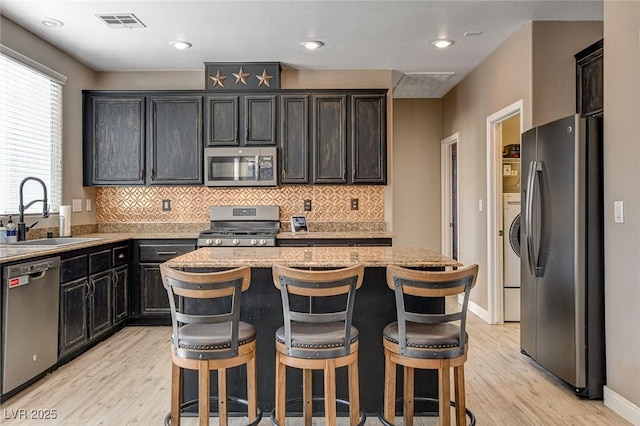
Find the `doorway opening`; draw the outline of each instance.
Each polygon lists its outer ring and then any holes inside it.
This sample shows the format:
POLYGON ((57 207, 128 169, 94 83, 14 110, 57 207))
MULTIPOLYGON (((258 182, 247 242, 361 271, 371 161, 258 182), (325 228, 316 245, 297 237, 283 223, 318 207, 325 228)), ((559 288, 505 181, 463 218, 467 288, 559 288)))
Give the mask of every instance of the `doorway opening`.
POLYGON ((455 134, 443 140, 441 144, 441 197, 442 201, 441 212, 441 230, 442 252, 444 255, 453 259, 459 259, 459 237, 458 214, 459 210, 458 197, 458 133, 455 134))
POLYGON ((506 249, 512 250, 510 245, 509 230, 504 224, 505 217, 509 219, 514 209, 507 210, 507 201, 514 203, 520 193, 519 158, 519 147, 522 130, 522 111, 523 101, 519 100, 488 117, 486 122, 487 134, 486 138, 487 148, 486 168, 487 172, 487 245, 488 305, 489 323, 500 324, 505 321, 505 299, 508 299, 508 311, 506 316, 507 320, 515 320, 513 309, 519 308, 519 279, 515 283, 509 277, 509 282, 505 283, 505 276, 519 278, 519 273, 513 272, 513 267, 520 265, 512 256, 505 257, 506 249), (505 137, 507 128, 512 128, 517 135, 505 137), (507 265, 507 274, 505 274, 505 261, 511 262, 507 265), (505 193, 515 195, 505 198, 505 193), (504 290, 513 287, 515 291, 504 290))

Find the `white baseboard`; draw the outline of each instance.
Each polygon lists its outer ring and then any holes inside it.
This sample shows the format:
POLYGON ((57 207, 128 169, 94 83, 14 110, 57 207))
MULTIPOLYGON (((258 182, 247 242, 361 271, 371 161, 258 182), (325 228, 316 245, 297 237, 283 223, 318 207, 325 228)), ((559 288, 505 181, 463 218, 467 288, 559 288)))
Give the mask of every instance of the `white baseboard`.
POLYGON ((608 407, 633 425, 640 426, 640 407, 635 405, 606 386, 604 388, 604 405, 608 407))
POLYGON ((489 324, 491 323, 490 320, 489 312, 485 309, 476 304, 470 300, 468 304, 468 310, 470 311, 479 317, 484 321, 489 324))

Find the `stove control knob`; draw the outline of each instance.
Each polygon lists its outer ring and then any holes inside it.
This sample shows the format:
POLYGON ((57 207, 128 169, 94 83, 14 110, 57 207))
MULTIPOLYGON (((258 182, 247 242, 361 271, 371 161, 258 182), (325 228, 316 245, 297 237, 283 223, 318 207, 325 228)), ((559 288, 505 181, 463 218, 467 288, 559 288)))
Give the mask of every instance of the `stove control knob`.
POLYGON ((209 246, 213 244, 213 240, 211 239, 206 239, 205 242, 205 244, 209 246))
POLYGON ((264 239, 260 239, 259 242, 260 245, 266 245, 266 240, 264 239))
POLYGON ((240 240, 238 239, 233 239, 232 242, 232 244, 237 246, 238 245, 240 244, 240 240))
POLYGON ((257 244, 257 240, 255 239, 251 239, 250 242, 251 245, 255 245, 257 244))
POLYGON ((222 245, 222 240, 220 239, 215 239, 214 244, 217 245, 222 245))

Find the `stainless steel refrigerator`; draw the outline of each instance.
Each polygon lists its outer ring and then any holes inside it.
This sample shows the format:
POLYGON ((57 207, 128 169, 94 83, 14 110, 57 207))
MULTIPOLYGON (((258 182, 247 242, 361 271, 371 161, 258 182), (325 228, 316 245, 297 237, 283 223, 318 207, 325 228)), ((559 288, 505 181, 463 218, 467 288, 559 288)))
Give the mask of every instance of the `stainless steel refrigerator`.
POLYGON ((572 386, 580 397, 601 398, 605 379, 603 228, 602 117, 585 119, 576 114, 535 128, 522 134, 521 149, 522 166, 521 283, 521 350, 550 372, 572 386))

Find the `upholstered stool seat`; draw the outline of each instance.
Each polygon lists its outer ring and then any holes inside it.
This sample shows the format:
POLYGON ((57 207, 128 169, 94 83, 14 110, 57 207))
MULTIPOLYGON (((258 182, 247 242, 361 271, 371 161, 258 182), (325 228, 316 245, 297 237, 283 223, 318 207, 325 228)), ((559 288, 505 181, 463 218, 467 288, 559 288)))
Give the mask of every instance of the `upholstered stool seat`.
POLYGON ((413 426, 414 402, 417 399, 414 394, 414 369, 438 369, 438 390, 439 426, 449 426, 451 421, 450 406, 450 369, 454 368, 456 422, 458 426, 466 425, 466 407, 464 385, 464 364, 467 358, 468 341, 469 337, 466 331, 466 316, 470 290, 475 284, 478 268, 477 264, 455 271, 439 271, 435 272, 415 270, 394 266, 387 267, 387 284, 395 293, 398 320, 387 325, 383 331, 383 343, 385 354, 385 381, 383 414, 380 419, 385 425, 392 425, 395 420, 396 400, 396 365, 404 366, 404 393, 403 398, 404 426, 413 426), (454 312, 435 314, 428 314, 410 311, 405 308, 405 297, 428 297, 439 298, 464 294, 461 310, 454 312))
POLYGON ((161 265, 161 273, 170 303, 172 320, 172 376, 171 411, 165 420, 165 424, 180 426, 181 413, 185 408, 198 405, 199 426, 209 425, 211 400, 217 400, 219 425, 224 426, 228 425, 228 402, 235 401, 247 406, 248 424, 255 425, 262 419, 257 403, 256 341, 256 329, 250 324, 240 321, 240 310, 241 294, 250 287, 251 269, 246 267, 217 272, 195 273, 180 271, 161 265), (247 376, 247 401, 227 395, 227 369, 246 365, 247 376), (183 369, 198 371, 198 400, 181 403, 183 369), (210 373, 216 369, 218 377, 218 398, 210 396, 210 373), (181 297, 180 304, 176 303, 176 297, 181 297))
POLYGON ((336 424, 336 368, 348 366, 348 388, 350 425, 363 424, 366 417, 360 408, 359 395, 358 360, 359 334, 357 328, 351 325, 356 288, 361 287, 364 270, 363 265, 335 270, 311 271, 294 269, 275 265, 273 269, 274 284, 281 292, 284 323, 275 333, 276 345, 276 402, 272 420, 275 424, 284 426, 286 406, 286 367, 294 367, 303 370, 303 393, 302 397, 304 424, 310 426, 312 422, 313 400, 324 400, 325 411, 324 415, 326 424, 332 426, 336 424), (314 301, 332 296, 343 297, 343 303, 340 308, 314 312, 311 306, 317 306, 314 301), (324 398, 314 398, 312 395, 312 370, 324 370, 324 398), (292 308, 291 299, 298 297, 306 298, 305 310, 292 308))

